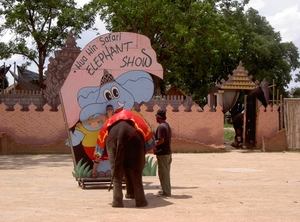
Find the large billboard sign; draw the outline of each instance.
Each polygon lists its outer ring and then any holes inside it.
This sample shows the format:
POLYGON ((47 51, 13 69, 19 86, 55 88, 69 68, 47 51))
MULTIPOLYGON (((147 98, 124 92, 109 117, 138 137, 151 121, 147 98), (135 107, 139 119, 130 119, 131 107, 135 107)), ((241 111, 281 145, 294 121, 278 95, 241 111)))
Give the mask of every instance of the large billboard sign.
MULTIPOLYGON (((89 176, 93 166, 94 156, 94 152, 98 134, 107 116, 107 106, 113 107, 113 111, 117 112, 122 109, 131 110, 135 103, 147 102, 152 98, 154 91, 154 83, 151 74, 163 79, 163 70, 161 65, 157 63, 155 51, 151 47, 150 41, 146 36, 134 33, 122 32, 116 33, 107 33, 96 38, 86 45, 73 64, 69 74, 62 87, 60 93, 66 124, 69 134, 69 141, 76 169, 81 171, 76 173, 76 177, 89 176), (86 175, 81 175, 83 170, 86 175)), ((109 161, 101 161, 98 167, 97 172, 99 177, 110 175, 109 161)))

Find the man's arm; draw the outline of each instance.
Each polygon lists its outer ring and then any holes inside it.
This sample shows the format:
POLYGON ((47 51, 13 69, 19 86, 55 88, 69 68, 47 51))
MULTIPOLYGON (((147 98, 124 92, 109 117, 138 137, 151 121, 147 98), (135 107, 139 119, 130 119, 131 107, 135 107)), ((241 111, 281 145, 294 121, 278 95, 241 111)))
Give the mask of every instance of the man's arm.
POLYGON ((163 143, 164 143, 164 138, 160 138, 160 139, 155 141, 155 145, 157 146, 163 143))
POLYGON ((165 128, 161 125, 159 125, 158 128, 157 137, 159 138, 156 138, 155 145, 157 146, 165 142, 164 137, 165 139, 165 128))
POLYGON ((105 121, 105 117, 107 116, 104 115, 102 115, 94 119, 89 119, 82 122, 80 123, 83 124, 90 124, 96 122, 100 122, 104 123, 105 121))

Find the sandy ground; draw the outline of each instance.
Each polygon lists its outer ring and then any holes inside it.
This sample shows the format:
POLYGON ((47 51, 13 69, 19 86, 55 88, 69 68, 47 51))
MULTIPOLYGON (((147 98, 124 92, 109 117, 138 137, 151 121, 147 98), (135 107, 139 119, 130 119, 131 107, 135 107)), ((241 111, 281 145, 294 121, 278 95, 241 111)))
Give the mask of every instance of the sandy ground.
POLYGON ((125 208, 112 208, 110 204, 112 199, 112 191, 108 192, 107 185, 96 189, 81 189, 72 176, 73 162, 70 155, 40 155, 18 156, 0 156, 0 221, 6 222, 15 221, 21 222, 50 221, 90 221, 141 221, 145 222, 168 221, 266 221, 300 221, 300 154, 287 152, 277 153, 265 153, 258 151, 232 150, 231 152, 221 153, 191 154, 173 154, 173 160, 171 172, 172 196, 168 198, 162 198, 155 195, 159 186, 158 176, 143 177, 145 192, 150 206, 143 208, 136 208, 133 200, 124 200, 125 208))

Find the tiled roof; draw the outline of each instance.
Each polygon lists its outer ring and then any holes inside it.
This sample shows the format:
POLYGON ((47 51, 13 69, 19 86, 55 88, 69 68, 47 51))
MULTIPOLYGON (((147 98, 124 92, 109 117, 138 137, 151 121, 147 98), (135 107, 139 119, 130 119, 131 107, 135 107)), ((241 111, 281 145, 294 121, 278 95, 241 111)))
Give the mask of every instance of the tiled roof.
MULTIPOLYGON (((39 74, 32 71, 25 69, 20 68, 22 67, 17 66, 18 71, 18 75, 17 75, 11 71, 10 72, 11 74, 14 78, 17 83, 25 90, 39 90, 39 74)), ((44 81, 46 78, 44 75, 43 77, 44 81)))
MULTIPOLYGON (((20 77, 21 78, 29 82, 34 81, 39 81, 39 74, 29 70, 25 69, 23 69, 19 66, 17 66, 18 70, 18 73, 20 77)), ((43 76, 44 81, 46 78, 46 76, 43 76)))

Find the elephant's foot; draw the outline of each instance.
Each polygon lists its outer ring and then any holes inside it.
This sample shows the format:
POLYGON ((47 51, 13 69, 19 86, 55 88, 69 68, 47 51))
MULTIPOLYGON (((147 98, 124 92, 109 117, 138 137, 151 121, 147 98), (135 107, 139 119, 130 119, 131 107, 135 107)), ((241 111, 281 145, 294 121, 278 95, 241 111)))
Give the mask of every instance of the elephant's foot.
POLYGON ((124 207, 123 203, 121 201, 121 203, 114 201, 112 203, 112 207, 124 207))
POLYGON ((140 202, 136 202, 136 207, 143 207, 148 206, 148 202, 146 199, 140 202))
POLYGON ((135 198, 134 195, 135 194, 127 193, 125 194, 125 198, 130 199, 134 199, 135 198))

